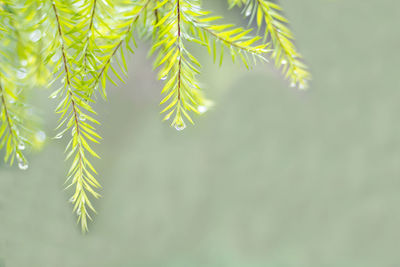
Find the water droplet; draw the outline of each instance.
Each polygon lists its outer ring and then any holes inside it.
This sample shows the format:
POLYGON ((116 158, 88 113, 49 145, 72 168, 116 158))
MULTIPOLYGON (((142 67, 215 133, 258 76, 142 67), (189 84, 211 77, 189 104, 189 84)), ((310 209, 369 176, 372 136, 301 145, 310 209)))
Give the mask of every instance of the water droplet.
POLYGON ((299 89, 305 89, 306 88, 305 84, 301 83, 299 85, 299 89))
POLYGON ((37 29, 38 30, 33 31, 30 35, 30 37, 31 41, 36 42, 40 40, 42 35, 41 31, 37 29))
POLYGON ((60 139, 64 136, 62 134, 58 134, 53 138, 56 139, 60 139))
POLYGON ((60 58, 61 57, 60 53, 55 53, 52 57, 52 59, 51 57, 52 62, 57 62, 60 58))
POLYGON ((22 66, 27 66, 28 62, 27 60, 22 60, 21 63, 22 66))
POLYGON ((197 107, 198 112, 202 114, 206 112, 207 111, 207 107, 202 105, 200 105, 199 107, 198 105, 198 109, 197 107))
POLYGON ((167 79, 167 76, 165 76, 160 79, 161 80, 163 81, 167 79))
POLYGON ((245 16, 247 17, 251 15, 251 13, 252 13, 250 8, 246 11, 245 16))
POLYGON ((75 200, 76 199, 72 196, 68 201, 71 203, 73 203, 75 200))
POLYGON ((24 142, 20 142, 18 145, 18 149, 20 150, 24 150, 26 147, 25 148, 25 143, 24 142))
POLYGON ((296 88, 296 83, 294 82, 293 81, 290 85, 290 87, 294 88, 295 86, 296 88))
POLYGON ((18 164, 19 169, 23 170, 27 170, 29 166, 28 165, 26 162, 20 161, 18 164))
POLYGON ((177 131, 181 131, 185 129, 186 127, 185 123, 183 121, 181 122, 174 125, 174 126, 177 131))
POLYGON ((81 209, 79 207, 76 212, 76 213, 79 217, 81 214, 81 209))
POLYGON ((86 116, 84 115, 80 115, 79 118, 80 121, 86 121, 86 116))
POLYGON ((18 69, 16 74, 18 79, 22 79, 26 77, 27 75, 26 69, 24 68, 20 68, 19 71, 18 69))
POLYGON ((282 66, 283 65, 287 64, 287 60, 283 59, 281 62, 282 66))
POLYGON ((46 139, 46 135, 44 131, 39 131, 35 134, 35 138, 36 138, 38 142, 43 143, 46 139))

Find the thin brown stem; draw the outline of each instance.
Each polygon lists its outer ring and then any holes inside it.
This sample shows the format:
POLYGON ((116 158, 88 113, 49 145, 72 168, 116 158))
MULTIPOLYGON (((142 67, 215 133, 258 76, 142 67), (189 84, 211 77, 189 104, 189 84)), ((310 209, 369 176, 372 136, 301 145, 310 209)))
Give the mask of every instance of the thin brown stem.
POLYGON ((100 71, 95 81, 95 84, 97 84, 104 72, 107 66, 110 62, 113 57, 121 46, 125 40, 126 37, 131 30, 133 25, 139 18, 141 14, 147 7, 151 1, 152 0, 147 0, 147 1, 135 16, 132 20, 132 22, 124 33, 123 36, 124 36, 121 40, 117 45, 111 54, 107 59, 100 71))
POLYGON ((177 38, 178 44, 179 55, 178 68, 178 86, 177 90, 178 94, 178 101, 180 101, 181 97, 181 78, 182 60, 181 39, 181 24, 180 26, 181 19, 180 0, 177 0, 177 22, 178 40, 177 38))
POLYGON ((78 143, 79 163, 79 167, 82 171, 84 166, 83 159, 83 147, 80 140, 81 136, 79 124, 79 120, 78 113, 75 101, 73 97, 73 93, 71 89, 71 84, 69 71, 64 42, 64 38, 58 13, 57 9, 54 2, 52 4, 53 8, 56 18, 58 28, 58 32, 60 36, 61 40, 61 49, 63 60, 64 67, 66 75, 67 91, 68 94, 72 105, 72 109, 74 118, 75 126, 76 133, 78 137, 78 143))
POLYGON ((9 115, 9 112, 7 107, 7 103, 4 95, 4 91, 1 84, 0 83, 0 88, 1 100, 5 115, 7 123, 8 128, 11 136, 14 138, 15 138, 14 134, 12 130, 12 124, 11 119, 9 115))
POLYGON ((88 42, 89 43, 85 46, 84 57, 83 61, 84 63, 84 69, 86 70, 87 63, 88 49, 88 48, 90 44, 90 35, 93 34, 93 25, 95 13, 97 0, 93 0, 93 4, 91 12, 91 16, 88 31, 88 33, 86 37, 86 42, 88 42))

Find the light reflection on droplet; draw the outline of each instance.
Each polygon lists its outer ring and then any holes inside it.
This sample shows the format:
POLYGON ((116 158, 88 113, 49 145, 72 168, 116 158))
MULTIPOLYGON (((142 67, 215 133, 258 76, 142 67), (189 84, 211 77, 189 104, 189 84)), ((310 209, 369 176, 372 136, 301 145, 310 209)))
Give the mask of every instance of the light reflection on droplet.
POLYGON ((19 169, 23 170, 27 170, 29 166, 28 165, 26 162, 20 161, 18 164, 19 169))
POLYGON ((16 75, 18 79, 22 79, 26 77, 27 75, 26 69, 24 68, 20 68, 19 70, 18 68, 16 75))
POLYGON ((20 150, 24 150, 25 148, 25 143, 24 142, 20 142, 18 145, 18 149, 20 150))
POLYGON ((41 31, 37 29, 38 30, 33 31, 30 35, 30 37, 31 41, 36 42, 40 40, 42 36, 42 35, 41 31))
POLYGON ((52 59, 51 57, 52 62, 57 62, 60 58, 61 57, 60 53, 55 53, 52 57, 52 59))
POLYGON ((43 143, 46 139, 46 135, 44 131, 38 131, 35 135, 36 140, 41 143, 43 143))
POLYGON ((200 105, 199 107, 198 105, 198 109, 197 107, 198 112, 202 114, 206 112, 207 111, 207 107, 202 105, 200 105))
POLYGON ((184 122, 180 122, 182 123, 176 124, 174 126, 177 131, 181 131, 185 129, 186 127, 185 123, 184 122))

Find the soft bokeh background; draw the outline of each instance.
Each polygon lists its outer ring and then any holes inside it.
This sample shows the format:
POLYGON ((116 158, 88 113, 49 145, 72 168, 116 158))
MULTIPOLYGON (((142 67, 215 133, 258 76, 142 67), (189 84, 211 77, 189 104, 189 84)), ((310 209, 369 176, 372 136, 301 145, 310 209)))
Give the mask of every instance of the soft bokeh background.
MULTIPOLYGON (((98 105, 103 143, 97 148, 104 159, 95 163, 99 171, 103 198, 96 203, 98 213, 88 235, 81 235, 68 201, 69 194, 62 189, 67 165, 63 162, 65 141, 49 140, 42 153, 31 155, 30 168, 24 172, 0 165, 0 267, 29 267, 186 266, 233 267, 237 266, 300 267, 340 266, 345 267, 400 267, 399 247, 400 243, 400 104, 399 54, 400 38, 397 28, 400 5, 397 1, 289 0, 282 2, 298 38, 297 44, 310 65, 314 78, 310 91, 300 92, 288 86, 271 66, 257 66, 251 73, 226 61, 222 69, 213 65, 210 59, 199 52, 204 64, 204 73, 201 78, 208 94, 217 104, 211 111, 197 120, 197 124, 180 133, 160 121, 158 102, 161 83, 156 81, 150 61, 146 60, 146 43, 131 58, 130 76, 126 87, 109 87, 109 102, 98 105)), ((52 136, 56 118, 52 113, 55 103, 47 99, 49 91, 43 91, 35 97, 47 121, 47 133, 52 136)), ((221 11, 227 7, 225 2, 209 0, 206 5, 221 11)), ((230 21, 239 21, 238 13, 232 10, 230 21)))

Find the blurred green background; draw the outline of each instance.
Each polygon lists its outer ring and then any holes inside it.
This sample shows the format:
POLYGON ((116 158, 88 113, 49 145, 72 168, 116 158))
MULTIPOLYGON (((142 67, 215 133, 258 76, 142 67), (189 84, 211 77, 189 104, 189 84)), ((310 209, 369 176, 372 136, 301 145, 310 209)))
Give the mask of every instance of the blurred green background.
MULTIPOLYGON (((95 163, 99 171, 103 198, 95 203, 99 212, 87 235, 81 235, 68 201, 69 193, 62 190, 67 167, 63 152, 66 142, 49 139, 43 151, 31 156, 30 168, 25 173, 1 164, 0 169, 0 267, 29 267, 187 266, 234 267, 238 266, 303 267, 339 266, 344 267, 400 267, 400 122, 399 35, 397 30, 400 6, 398 1, 288 0, 282 2, 297 37, 297 43, 311 68, 314 78, 309 92, 292 89, 270 65, 258 66, 251 71, 226 61, 222 69, 214 65, 203 52, 196 53, 204 62, 202 81, 207 94, 217 104, 205 116, 198 118, 195 126, 179 133, 161 121, 158 105, 162 83, 156 80, 150 61, 146 59, 146 42, 131 59, 130 76, 126 86, 109 87, 109 102, 98 104, 99 119, 103 122, 100 130, 105 140, 97 148, 103 159, 95 163)), ((57 103, 46 98, 50 92, 44 90, 34 97, 45 119, 48 136, 52 136, 57 117, 51 113, 57 103)), ((227 7, 226 2, 209 0, 205 4, 221 12, 227 7)), ((240 21, 238 10, 229 13, 227 21, 240 21)))

